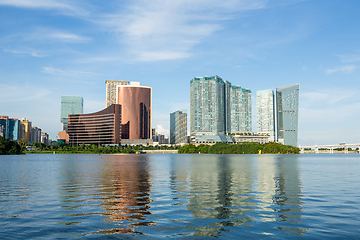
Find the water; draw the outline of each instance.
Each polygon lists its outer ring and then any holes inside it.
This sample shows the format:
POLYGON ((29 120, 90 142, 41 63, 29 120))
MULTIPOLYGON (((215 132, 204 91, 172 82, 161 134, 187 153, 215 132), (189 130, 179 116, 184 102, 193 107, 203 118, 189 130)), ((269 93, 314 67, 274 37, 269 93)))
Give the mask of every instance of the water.
POLYGON ((359 239, 360 227, 360 154, 315 154, 293 155, 195 155, 161 154, 133 155, 90 155, 42 155, 0 156, 0 239, 74 239, 138 239, 189 238, 193 239, 212 238, 228 239, 251 238, 264 238, 283 239, 304 238, 308 239, 333 238, 359 239))

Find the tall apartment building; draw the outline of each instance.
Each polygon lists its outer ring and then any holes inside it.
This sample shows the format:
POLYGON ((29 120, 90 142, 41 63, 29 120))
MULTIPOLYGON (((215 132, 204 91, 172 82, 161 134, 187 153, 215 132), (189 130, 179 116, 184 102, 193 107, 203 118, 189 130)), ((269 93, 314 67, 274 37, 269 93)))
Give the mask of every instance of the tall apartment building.
POLYGON ((226 93, 227 91, 226 98, 226 119, 227 133, 242 132, 252 132, 252 122, 251 99, 251 90, 242 88, 239 86, 231 85, 231 83, 227 82, 226 87, 226 93))
POLYGON ((287 145, 297 146, 298 134, 298 120, 299 98, 299 84, 282 87, 276 89, 276 106, 277 128, 277 142, 287 145))
POLYGON ((68 132, 68 116, 74 114, 83 114, 83 98, 79 96, 61 96, 61 122, 63 125, 63 130, 67 132, 68 132))
POLYGON ((22 119, 21 120, 22 125, 23 123, 24 129, 24 139, 25 139, 27 143, 28 141, 29 143, 30 139, 31 134, 30 134, 32 126, 32 122, 27 120, 24 118, 22 119))
POLYGON ((212 76, 210 77, 196 77, 190 81, 190 103, 191 107, 190 112, 190 127, 191 135, 194 136, 198 133, 204 133, 207 139, 210 135, 210 131, 215 135, 222 135, 226 133, 237 132, 251 131, 252 126, 251 109, 251 91, 234 85, 227 81, 226 82, 218 76, 212 76))
POLYGON ((221 133, 225 133, 226 128, 225 117, 225 82, 218 76, 214 76, 210 77, 197 77, 193 78, 190 82, 190 113, 191 117, 190 122, 190 127, 191 135, 193 135, 199 131, 207 131, 212 132, 216 134, 221 133))
POLYGON ((257 132, 260 133, 267 133, 271 136, 271 140, 269 141, 274 141, 275 131, 275 111, 274 104, 275 106, 274 97, 274 91, 272 90, 262 90, 256 92, 256 109, 257 113, 256 117, 257 121, 257 132))
POLYGON ((187 135, 187 111, 185 110, 179 110, 170 114, 170 144, 176 144, 187 143, 188 140, 187 135))
POLYGON ((121 139, 152 139, 152 88, 145 86, 141 86, 139 82, 130 82, 130 85, 117 85, 116 104, 120 104, 122 112, 121 115, 121 131, 122 135, 121 139))
POLYGON ((7 116, 0 116, 0 136, 13 141, 17 141, 21 139, 20 137, 21 129, 21 122, 17 119, 10 118, 7 116))
POLYGON ((49 142, 50 138, 49 140, 49 134, 45 132, 41 132, 41 143, 43 143, 47 146, 49 146, 49 142))
POLYGON ((107 80, 105 81, 106 87, 106 107, 108 107, 113 104, 116 104, 117 102, 117 86, 122 85, 129 85, 129 81, 119 81, 107 80))
POLYGON ((35 143, 36 142, 41 142, 41 129, 37 127, 35 127, 35 126, 31 128, 30 133, 30 138, 31 142, 35 143))

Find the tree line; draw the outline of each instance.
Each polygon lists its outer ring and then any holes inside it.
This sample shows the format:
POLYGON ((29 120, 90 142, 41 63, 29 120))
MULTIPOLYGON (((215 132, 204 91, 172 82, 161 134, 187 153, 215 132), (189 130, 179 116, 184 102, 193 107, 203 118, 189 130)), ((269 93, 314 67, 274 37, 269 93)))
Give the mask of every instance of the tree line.
POLYGON ((0 155, 14 155, 21 154, 23 150, 21 146, 15 141, 12 141, 5 138, 1 136, 0 137, 0 155))
POLYGON ((234 144, 224 143, 217 143, 213 145, 209 145, 201 144, 196 146, 192 144, 185 145, 178 150, 178 153, 191 153, 214 154, 258 154, 261 149, 261 153, 268 154, 299 154, 300 150, 298 147, 294 147, 289 145, 283 145, 279 143, 274 142, 270 142, 265 144, 254 143, 250 142, 245 142, 241 143, 234 144))

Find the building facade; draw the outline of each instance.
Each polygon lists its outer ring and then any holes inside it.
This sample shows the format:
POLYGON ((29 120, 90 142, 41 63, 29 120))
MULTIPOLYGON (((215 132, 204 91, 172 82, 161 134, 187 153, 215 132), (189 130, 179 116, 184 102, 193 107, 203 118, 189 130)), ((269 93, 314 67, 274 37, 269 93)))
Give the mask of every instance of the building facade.
POLYGON ((106 87, 106 107, 108 107, 113 104, 117 104, 117 86, 122 85, 129 85, 129 81, 121 81, 107 80, 105 81, 106 87))
POLYGON ((47 146, 49 146, 49 142, 50 138, 49 140, 49 134, 45 132, 41 132, 41 143, 43 143, 47 146))
POLYGON ((145 86, 140 86, 140 82, 130 82, 130 85, 117 85, 117 104, 120 104, 122 109, 122 114, 121 118, 122 126, 122 139, 152 139, 152 88, 145 86))
POLYGON ((68 124, 68 128, 69 142, 71 145, 86 144, 95 144, 99 145, 108 144, 121 144, 121 106, 117 104, 114 104, 101 111, 89 114, 83 114, 69 115, 68 124))
POLYGON ((227 121, 226 119, 227 127, 227 133, 240 132, 247 132, 252 130, 252 122, 251 99, 251 90, 242 88, 239 86, 231 85, 231 83, 227 83, 226 106, 226 113, 227 121))
POLYGON ((256 92, 256 106, 257 132, 260 133, 268 133, 274 140, 275 132, 275 118, 274 97, 274 91, 272 90, 262 90, 256 92))
POLYGON ((21 139, 20 137, 21 129, 21 123, 18 119, 14 119, 10 118, 7 116, 0 116, 0 136, 1 136, 12 141, 17 141, 21 139))
POLYGON ((37 142, 41 142, 41 129, 35 126, 31 128, 30 133, 30 141, 33 143, 37 142))
POLYGON ((187 143, 188 138, 187 137, 187 111, 185 110, 179 110, 170 114, 170 144, 176 144, 187 143))
POLYGON ((83 98, 79 96, 61 96, 61 122, 63 125, 63 130, 68 131, 68 117, 69 115, 78 114, 83 114, 83 98))
MULTIPOLYGON (((218 76, 213 76, 211 77, 196 77, 190 81, 190 104, 191 108, 190 113, 190 130, 192 141, 197 141, 193 138, 200 135, 196 132, 201 132, 200 136, 206 136, 210 136, 209 131, 220 136, 235 132, 246 132, 252 130, 251 103, 251 91, 231 84, 229 81, 225 81, 218 76)), ((205 137, 202 137, 202 142, 205 137)))
POLYGON ((196 132, 201 131, 210 131, 214 133, 224 133, 226 129, 225 116, 225 82, 218 76, 213 76, 211 77, 197 77, 193 78, 190 82, 190 113, 191 117, 190 122, 190 127, 191 135, 195 135, 196 132))
POLYGON ((277 142, 287 145, 297 146, 298 136, 298 121, 299 99, 299 84, 282 87, 276 89, 276 96, 277 130, 277 142))
POLYGON ((22 119, 21 120, 22 125, 23 123, 24 129, 24 138, 26 141, 27 142, 31 141, 30 140, 31 135, 29 134, 31 134, 32 122, 24 118, 22 119))

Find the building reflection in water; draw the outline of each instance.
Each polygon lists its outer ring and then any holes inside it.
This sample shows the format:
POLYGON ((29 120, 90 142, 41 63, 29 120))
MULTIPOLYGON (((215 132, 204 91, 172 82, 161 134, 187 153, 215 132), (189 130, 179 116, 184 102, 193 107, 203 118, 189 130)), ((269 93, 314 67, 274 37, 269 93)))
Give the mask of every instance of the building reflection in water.
POLYGON ((222 232, 227 231, 225 227, 234 226, 247 225, 254 221, 249 213, 253 211, 256 205, 255 196, 251 194, 254 181, 254 172, 250 163, 251 159, 244 159, 234 164, 230 156, 223 156, 208 156, 201 159, 198 158, 192 162, 192 171, 191 178, 192 196, 187 207, 195 219, 215 219, 205 226, 197 226, 196 220, 189 224, 189 228, 195 230, 194 236, 218 236, 222 232))
POLYGON ((136 227, 153 225, 154 223, 150 221, 146 221, 146 216, 151 214, 149 204, 151 203, 150 194, 149 170, 146 162, 146 158, 138 156, 140 158, 135 160, 133 156, 130 160, 126 160, 126 155, 121 156, 108 156, 106 162, 103 163, 108 166, 103 166, 103 170, 100 174, 101 184, 102 186, 100 194, 104 200, 101 203, 101 207, 105 210, 100 214, 105 217, 105 221, 111 222, 120 226, 117 228, 100 230, 91 234, 110 234, 127 233, 144 234, 140 231, 136 231, 136 227))
POLYGON ((275 194, 273 198, 274 206, 274 212, 276 212, 276 220, 281 223, 282 221, 286 224, 279 224, 278 228, 284 231, 289 234, 298 235, 302 235, 306 233, 307 229, 298 226, 303 222, 301 221, 302 215, 302 209, 301 207, 303 203, 300 199, 303 195, 301 190, 302 186, 300 179, 298 167, 298 156, 289 157, 279 156, 276 162, 276 175, 274 179, 275 183, 275 194))
POLYGON ((176 164, 172 164, 171 179, 171 187, 173 192, 182 195, 187 191, 189 195, 187 209, 194 219, 186 223, 187 227, 194 231, 193 236, 214 237, 222 235, 228 231, 233 231, 233 227, 245 225, 250 226, 254 224, 271 224, 266 229, 272 229, 272 235, 280 230, 288 234, 301 235, 305 234, 307 230, 301 227, 302 203, 301 199, 302 195, 297 160, 297 156, 286 156, 286 159, 279 155, 271 155, 259 157, 255 155, 249 156, 205 155, 200 156, 193 156, 188 168, 180 167, 176 164), (201 219, 206 219, 205 224, 201 219), (190 187, 185 184, 179 183, 188 183, 190 187))

